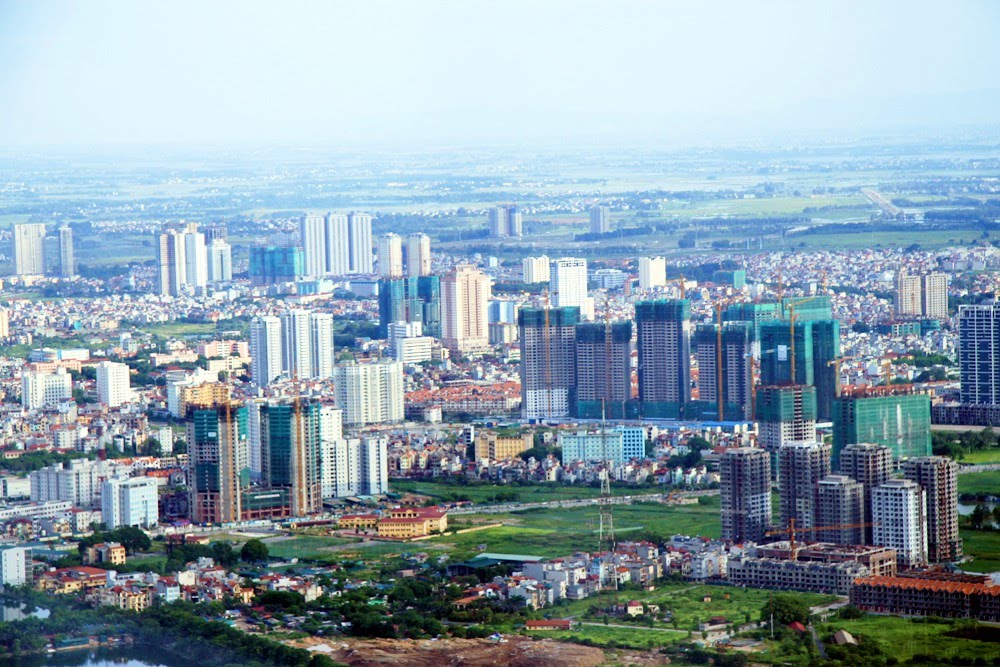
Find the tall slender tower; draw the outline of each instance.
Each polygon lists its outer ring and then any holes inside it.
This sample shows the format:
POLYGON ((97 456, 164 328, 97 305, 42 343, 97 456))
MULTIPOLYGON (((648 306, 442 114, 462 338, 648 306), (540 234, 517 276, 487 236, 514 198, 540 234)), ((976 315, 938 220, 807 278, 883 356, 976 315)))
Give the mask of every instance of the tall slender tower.
POLYGON ((1000 404, 1000 303, 978 305, 963 305, 959 307, 959 338, 958 342, 961 386, 960 397, 962 403, 995 405, 1000 404))
POLYGON ((197 406, 190 410, 187 428, 187 440, 189 444, 189 472, 191 517, 194 521, 202 523, 234 522, 242 520, 242 493, 249 485, 249 467, 247 439, 247 408, 238 403, 226 402, 197 406))
POLYGON ((278 317, 270 316, 260 316, 251 320, 250 331, 251 375, 253 384, 259 387, 265 387, 281 375, 283 370, 282 322, 278 317))
POLYGON ((44 224, 40 223, 14 224, 14 249, 15 269, 16 275, 43 275, 45 271, 44 240, 46 233, 44 224))
POLYGON ((865 520, 864 501, 864 488, 861 483, 844 475, 828 475, 819 481, 816 488, 817 505, 816 522, 819 526, 843 526, 839 528, 831 528, 811 534, 814 540, 846 546, 861 545, 865 543, 865 533, 862 525, 865 520))
POLYGON ((488 325, 488 312, 491 289, 491 282, 489 277, 471 265, 458 265, 441 279, 442 343, 450 349, 461 353, 480 352, 489 348, 488 325))
POLYGON ((926 492, 928 559, 931 563, 956 561, 962 557, 963 551, 958 522, 958 503, 957 484, 958 464, 949 458, 941 456, 930 456, 908 459, 902 466, 905 477, 919 484, 926 492))
POLYGON ((637 330, 639 399, 643 418, 685 418, 690 399, 690 301, 684 300, 641 301, 636 303, 636 324, 637 330))
POLYGON ((609 207, 598 205, 591 208, 589 213, 590 221, 589 229, 591 234, 602 234, 610 231, 610 224, 609 207))
MULTIPOLYGON (((893 468, 893 453, 889 447, 875 444, 848 444, 839 454, 839 469, 842 474, 859 482, 863 488, 863 522, 872 523, 872 490, 891 479, 893 468)), ((867 526, 864 531, 865 544, 873 544, 872 539, 873 535, 872 526, 867 526)))
POLYGON ((580 317, 579 308, 572 307, 546 309, 522 308, 517 315, 520 332, 522 410, 525 419, 570 417, 575 412, 577 393, 577 354, 575 329, 580 317))
POLYGON ((379 237, 377 251, 378 273, 381 278, 394 279, 403 278, 403 263, 402 240, 400 236, 394 233, 387 233, 379 237))
POLYGON ((796 527, 803 528, 817 527, 817 483, 830 474, 832 446, 817 442, 801 442, 784 444, 779 451, 780 525, 789 528, 793 519, 796 527))
POLYGON ((723 401, 723 419, 740 421, 750 419, 752 379, 751 357, 752 347, 752 324, 745 322, 726 322, 720 333, 718 324, 703 324, 696 327, 694 339, 696 356, 698 360, 699 375, 698 379, 699 401, 705 405, 704 410, 717 419, 720 393, 723 401), (718 386, 720 377, 722 381, 721 393, 718 386), (718 347, 721 340, 721 353, 718 347))
POLYGON ((372 216, 367 214, 353 212, 348 215, 348 226, 350 273, 359 274, 373 274, 372 235, 372 216))
POLYGON ((414 233, 407 236, 406 251, 406 270, 405 272, 408 277, 420 277, 431 275, 432 265, 430 237, 422 233, 414 233))
POLYGON ((592 322, 579 324, 575 327, 577 376, 576 385, 576 416, 581 418, 598 419, 604 417, 615 419, 634 418, 635 405, 631 398, 632 322, 592 322))
POLYGON ((771 522, 772 515, 770 488, 770 459, 766 451, 756 448, 727 448, 720 459, 722 540, 731 542, 762 541, 771 522))
POLYGON ((76 276, 76 266, 74 250, 73 233, 72 228, 67 225, 60 228, 59 233, 60 267, 60 277, 65 278, 71 278, 76 276))
POLYGON ((348 215, 342 214, 328 213, 324 220, 326 255, 326 271, 329 275, 340 276, 350 273, 351 266, 350 253, 350 241, 348 215))

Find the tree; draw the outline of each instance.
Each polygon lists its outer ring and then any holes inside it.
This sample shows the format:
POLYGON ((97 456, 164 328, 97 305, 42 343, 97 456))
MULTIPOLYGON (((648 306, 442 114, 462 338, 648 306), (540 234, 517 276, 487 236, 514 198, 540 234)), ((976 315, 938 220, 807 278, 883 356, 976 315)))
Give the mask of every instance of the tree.
POLYGON ((269 551, 267 545, 259 539, 252 539, 245 542, 241 549, 240 556, 243 561, 251 563, 263 562, 267 560, 269 555, 269 551))
POLYGON ((810 609, 808 604, 795 596, 789 595, 776 595, 762 606, 760 615, 761 621, 769 621, 772 613, 775 621, 785 626, 796 621, 806 623, 810 615, 810 609))

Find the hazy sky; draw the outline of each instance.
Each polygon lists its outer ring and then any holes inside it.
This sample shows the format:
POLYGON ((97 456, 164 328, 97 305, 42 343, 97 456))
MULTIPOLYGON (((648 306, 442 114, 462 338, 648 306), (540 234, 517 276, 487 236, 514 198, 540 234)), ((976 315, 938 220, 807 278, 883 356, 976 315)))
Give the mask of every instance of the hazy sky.
POLYGON ((683 143, 765 134, 905 132, 926 127, 942 132, 1000 122, 1000 1, 772 1, 760 0, 668 2, 566 0, 345 2, 83 1, 0 0, 0 145, 192 142, 243 143, 409 144, 601 141, 683 143))

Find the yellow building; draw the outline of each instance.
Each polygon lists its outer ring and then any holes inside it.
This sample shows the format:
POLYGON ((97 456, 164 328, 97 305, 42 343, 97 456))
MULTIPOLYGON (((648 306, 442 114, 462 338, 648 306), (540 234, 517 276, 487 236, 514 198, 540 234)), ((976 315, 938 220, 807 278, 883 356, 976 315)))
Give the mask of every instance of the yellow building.
POLYGON ((113 543, 99 543, 87 548, 84 561, 88 564, 99 564, 124 565, 126 562, 126 550, 121 544, 113 543))
POLYGON ((231 385, 215 382, 207 382, 199 385, 180 387, 179 392, 180 413, 182 417, 187 415, 187 410, 194 406, 205 407, 215 405, 224 405, 230 402, 232 389, 231 385))
POLYGON ((378 516, 374 514, 360 514, 358 515, 344 515, 338 519, 338 527, 341 529, 351 529, 356 531, 363 528, 371 528, 376 526, 379 520, 378 516))
POLYGON ((512 458, 529 449, 533 446, 533 433, 527 432, 518 437, 500 437, 494 432, 488 432, 476 438, 475 451, 476 460, 486 459, 497 460, 504 460, 512 458))
POLYGON ((434 533, 446 532, 448 525, 447 511, 437 507, 427 508, 397 508, 389 511, 389 515, 377 523, 379 537, 390 537, 406 539, 425 536, 434 533))

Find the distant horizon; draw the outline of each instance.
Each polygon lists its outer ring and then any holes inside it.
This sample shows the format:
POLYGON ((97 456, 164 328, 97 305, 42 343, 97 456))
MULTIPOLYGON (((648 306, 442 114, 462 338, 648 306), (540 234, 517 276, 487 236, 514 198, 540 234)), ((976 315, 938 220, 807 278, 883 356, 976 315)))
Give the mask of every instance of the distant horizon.
POLYGON ((565 144, 681 147, 798 142, 870 136, 1000 134, 1000 77, 994 65, 1000 61, 1000 3, 971 0, 947 5, 897 0, 875 3, 850 0, 834 3, 704 1, 699 2, 516 0, 500 3, 472 3, 449 0, 345 2, 185 1, 140 3, 0 0, 0 88, 6 92, 0 111, 0 148, 10 150, 100 146, 313 146, 410 148, 565 144))

